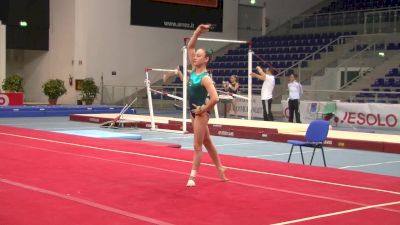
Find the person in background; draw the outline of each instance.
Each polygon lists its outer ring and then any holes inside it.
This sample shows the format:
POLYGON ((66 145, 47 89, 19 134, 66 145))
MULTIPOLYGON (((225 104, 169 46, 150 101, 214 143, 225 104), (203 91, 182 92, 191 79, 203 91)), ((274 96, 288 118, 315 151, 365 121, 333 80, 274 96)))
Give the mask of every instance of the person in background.
MULTIPOLYGON (((166 83, 170 78, 174 76, 178 76, 182 82, 183 80, 183 73, 182 75, 183 67, 181 66, 177 66, 175 72, 168 72, 164 74, 163 75, 163 82, 166 83)), ((188 69, 187 71, 188 75, 191 73, 191 70, 188 69)))
POLYGON ((273 94, 273 90, 275 86, 275 78, 272 74, 272 71, 268 68, 266 68, 265 73, 260 66, 257 66, 256 69, 258 73, 252 73, 248 76, 254 77, 258 79, 263 80, 263 83, 261 93, 261 97, 263 108, 263 115, 264 121, 272 121, 274 120, 271 109, 272 103, 273 94))
POLYGON ((289 92, 288 104, 289 110, 289 122, 293 122, 294 114, 296 119, 296 123, 301 123, 299 110, 300 98, 303 93, 303 90, 301 84, 297 82, 298 75, 296 74, 291 74, 289 78, 288 88, 289 92))
MULTIPOLYGON (((224 82, 223 85, 225 91, 231 94, 236 94, 238 93, 239 87, 238 76, 236 75, 231 75, 229 81, 230 82, 224 82)), ((236 118, 237 114, 236 105, 236 98, 233 98, 232 103, 228 103, 229 105, 227 106, 229 111, 233 111, 233 112, 236 118)))

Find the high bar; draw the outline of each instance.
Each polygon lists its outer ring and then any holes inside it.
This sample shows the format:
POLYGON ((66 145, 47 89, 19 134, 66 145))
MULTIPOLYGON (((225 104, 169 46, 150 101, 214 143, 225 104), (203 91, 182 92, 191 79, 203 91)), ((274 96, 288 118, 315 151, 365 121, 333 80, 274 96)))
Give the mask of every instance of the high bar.
POLYGON ((228 95, 241 99, 248 100, 248 97, 243 96, 227 92, 219 90, 216 91, 227 95, 228 95))
POLYGON ((145 68, 146 73, 148 71, 152 71, 167 72, 177 72, 177 70, 175 69, 168 69, 154 68, 145 68))
POLYGON ((161 94, 161 95, 170 97, 174 99, 176 99, 182 101, 183 101, 183 98, 182 98, 178 96, 173 95, 166 92, 157 91, 157 90, 152 89, 150 90, 156 93, 161 94))
POLYGON ((233 43, 250 43, 247 41, 240 40, 236 40, 220 39, 204 38, 203 38, 198 38, 199 41, 205 41, 218 42, 233 43))

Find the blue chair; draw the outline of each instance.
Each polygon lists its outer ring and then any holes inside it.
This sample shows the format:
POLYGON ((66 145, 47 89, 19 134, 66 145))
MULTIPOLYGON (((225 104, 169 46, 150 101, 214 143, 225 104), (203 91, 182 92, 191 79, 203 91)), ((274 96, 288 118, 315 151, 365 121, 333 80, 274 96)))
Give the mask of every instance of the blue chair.
POLYGON ((304 158, 302 150, 302 146, 314 148, 311 159, 310 164, 311 165, 313 160, 316 149, 316 148, 320 148, 322 152, 322 155, 325 168, 326 166, 326 162, 324 153, 323 144, 327 137, 329 129, 329 122, 324 120, 316 120, 311 122, 306 132, 305 138, 306 140, 305 142, 296 140, 288 140, 287 142, 292 145, 288 160, 289 163, 291 158, 291 157, 294 146, 298 146, 300 147, 300 151, 303 164, 304 164, 304 158))

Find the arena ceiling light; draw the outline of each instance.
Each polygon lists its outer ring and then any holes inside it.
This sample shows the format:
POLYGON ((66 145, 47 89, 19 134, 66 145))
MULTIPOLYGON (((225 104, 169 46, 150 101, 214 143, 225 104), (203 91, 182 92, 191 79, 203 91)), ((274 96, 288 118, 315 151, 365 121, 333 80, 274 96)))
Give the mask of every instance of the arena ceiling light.
POLYGON ((21 20, 19 23, 20 27, 27 27, 28 26, 28 22, 24 20, 21 20))

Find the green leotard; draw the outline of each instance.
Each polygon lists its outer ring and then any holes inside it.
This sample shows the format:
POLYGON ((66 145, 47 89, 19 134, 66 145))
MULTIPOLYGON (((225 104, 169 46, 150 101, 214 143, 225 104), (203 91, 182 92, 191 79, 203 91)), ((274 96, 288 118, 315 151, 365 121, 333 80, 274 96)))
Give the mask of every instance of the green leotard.
POLYGON ((197 75, 194 70, 190 75, 189 83, 188 85, 188 89, 189 105, 192 110, 194 108, 193 105, 194 104, 198 106, 205 104, 206 98, 208 94, 207 90, 206 89, 201 83, 203 77, 208 76, 209 76, 209 72, 204 72, 200 74, 197 75))

